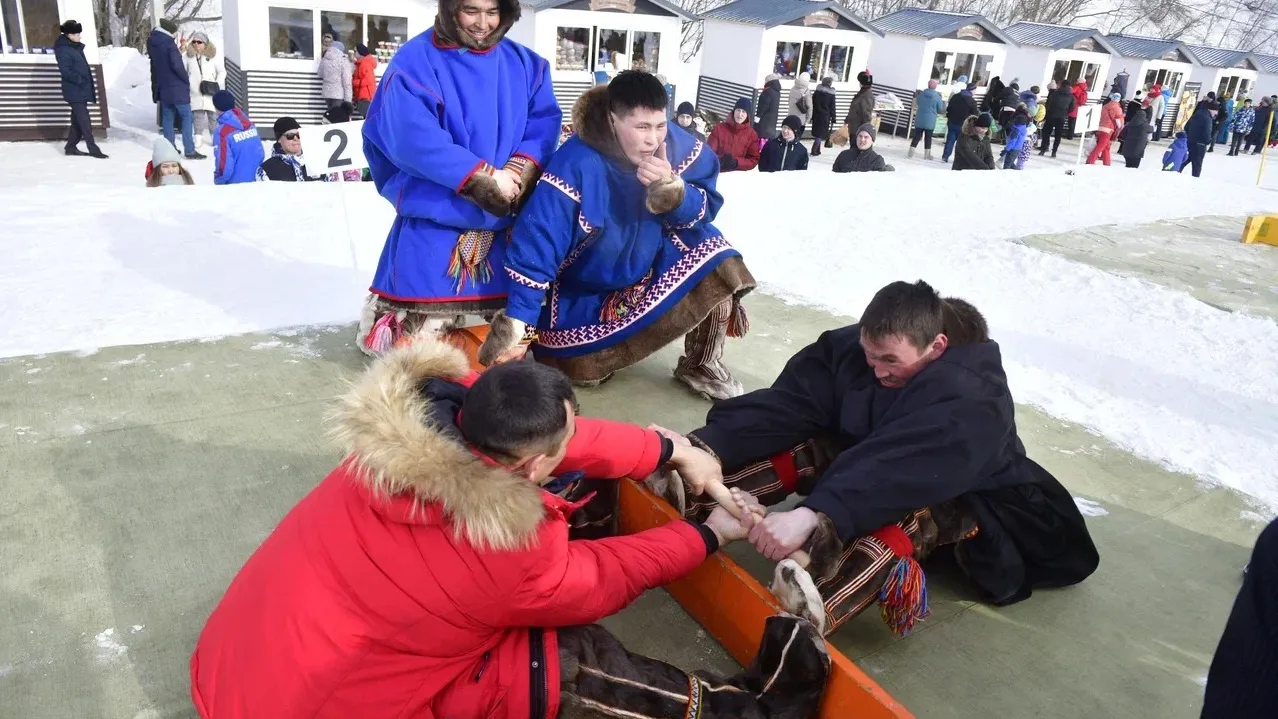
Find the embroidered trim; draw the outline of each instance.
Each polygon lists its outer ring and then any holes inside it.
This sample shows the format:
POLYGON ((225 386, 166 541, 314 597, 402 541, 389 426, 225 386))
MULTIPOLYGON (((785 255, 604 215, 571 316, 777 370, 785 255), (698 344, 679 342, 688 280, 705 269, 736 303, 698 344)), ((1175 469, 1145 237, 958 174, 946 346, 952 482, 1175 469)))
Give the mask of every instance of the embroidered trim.
POLYGON ((675 174, 680 175, 692 166, 702 153, 704 144, 701 140, 697 140, 689 154, 674 170, 675 174))
MULTIPOLYGON (((732 249, 730 244, 720 235, 706 239, 686 254, 668 270, 655 280, 639 302, 624 316, 614 321, 574 328, 544 330, 539 332, 539 344, 549 348, 570 348, 595 343, 625 329, 669 297, 685 279, 693 274, 717 255, 732 249)), ((554 302, 552 298, 552 316, 554 313, 554 302)))
POLYGON ((688 252, 689 250, 688 246, 676 235, 678 234, 671 232, 669 236, 673 244, 682 252, 688 252))
POLYGON ((586 219, 583 212, 579 210, 577 216, 578 223, 582 230, 588 234, 592 232, 595 228, 586 219))
POLYGON ((530 288, 544 291, 550 287, 550 283, 538 282, 508 267, 507 266, 506 271, 509 277, 515 282, 530 288))
POLYGON ((699 187, 690 184, 686 186, 701 194, 701 207, 696 217, 688 223, 672 225, 675 229, 690 229, 696 225, 704 219, 708 208, 708 198, 706 192, 699 187))
POLYGON ((548 173, 543 173, 540 178, 540 182, 549 184, 562 192, 576 203, 581 203, 581 193, 565 180, 555 175, 548 173))
POLYGON ((689 692, 688 703, 684 715, 684 719, 701 719, 702 713, 702 685, 699 679, 689 673, 688 677, 689 683, 689 692))

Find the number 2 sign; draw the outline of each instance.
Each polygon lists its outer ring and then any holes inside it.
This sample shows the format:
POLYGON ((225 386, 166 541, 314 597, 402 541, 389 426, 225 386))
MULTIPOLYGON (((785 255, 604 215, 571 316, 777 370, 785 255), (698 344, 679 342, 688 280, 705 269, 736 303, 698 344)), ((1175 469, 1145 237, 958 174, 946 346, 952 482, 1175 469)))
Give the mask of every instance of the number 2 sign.
POLYGON ((312 177, 320 175, 367 167, 368 163, 363 151, 362 136, 363 120, 334 124, 307 125, 301 128, 302 151, 306 159, 306 169, 312 177))

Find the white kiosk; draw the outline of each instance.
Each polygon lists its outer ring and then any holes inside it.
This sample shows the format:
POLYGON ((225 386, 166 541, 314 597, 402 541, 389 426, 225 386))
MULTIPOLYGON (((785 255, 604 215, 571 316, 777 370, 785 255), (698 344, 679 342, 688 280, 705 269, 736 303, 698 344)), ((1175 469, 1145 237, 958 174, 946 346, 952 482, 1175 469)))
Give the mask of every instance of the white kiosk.
POLYGON ((1260 64, 1260 70, 1252 99, 1257 100, 1261 96, 1278 94, 1278 56, 1255 53, 1255 56, 1260 64))
POLYGON ((882 34, 873 25, 834 2, 813 2, 806 0, 737 0, 704 14, 701 74, 698 84, 697 107, 727 117, 739 97, 750 97, 756 102, 765 77, 774 73, 781 76, 783 109, 778 114, 776 132, 784 120, 788 93, 800 73, 808 72, 813 90, 823 77, 833 75, 840 115, 835 118, 836 127, 852 97, 860 89, 855 77, 867 67, 872 45, 882 34))
POLYGON ((433 26, 437 4, 419 0, 223 0, 223 49, 227 74, 227 87, 265 135, 270 135, 273 122, 281 116, 292 116, 302 124, 318 124, 325 110, 318 74, 322 35, 329 33, 349 50, 354 50, 356 44, 365 44, 378 59, 376 74, 379 78, 401 44, 433 26))
POLYGON ((1207 92, 1215 92, 1218 99, 1227 94, 1233 97, 1253 94, 1260 74, 1261 60, 1251 52, 1239 50, 1233 50, 1194 45, 1187 45, 1195 62, 1190 74, 1190 81, 1201 83, 1204 97, 1207 92))
POLYGON ((1112 79, 1119 73, 1126 72, 1128 76, 1125 99, 1131 99, 1138 89, 1144 94, 1156 83, 1172 91, 1164 115, 1163 128, 1164 134, 1169 134, 1176 122, 1183 92, 1193 69, 1193 55, 1186 45, 1180 41, 1119 34, 1105 35, 1107 41, 1116 49, 1109 75, 1104 77, 1102 92, 1108 95, 1112 79))
POLYGON ((0 23, 0 141, 64 139, 70 127, 70 107, 62 100, 60 75, 53 49, 61 23, 74 19, 84 27, 81 39, 97 90, 98 103, 88 105, 94 137, 105 138, 109 118, 103 71, 99 60, 94 8, 96 4, 90 0, 26 0, 19 2, 4 0, 0 5, 3 11, 0 23))
POLYGON ((1046 98, 1048 82, 1066 82, 1071 86, 1081 80, 1087 83, 1089 97, 1093 102, 1101 98, 1103 80, 1108 75, 1114 48, 1098 30, 1040 23, 1020 22, 1003 29, 1004 33, 1016 41, 1019 46, 1009 49, 1005 75, 1020 78, 1023 91, 1034 85, 1040 86, 1040 99, 1046 98))
POLYGON ((932 79, 937 79, 943 97, 958 90, 956 80, 963 75, 978 86, 972 91, 978 101, 983 97, 991 79, 1001 75, 1005 83, 1011 82, 1004 69, 1009 50, 1017 44, 984 16, 908 8, 874 19, 873 24, 885 33, 885 37, 875 43, 869 67, 875 79, 876 94, 891 92, 900 98, 906 107, 899 113, 884 113, 883 121, 894 126, 892 132, 908 131, 914 95, 932 79))
POLYGON ((522 0, 523 12, 508 37, 532 49, 550 62, 554 91, 563 112, 565 123, 570 122, 572 109, 578 97, 598 81, 628 69, 639 69, 664 76, 668 84, 685 87, 694 77, 685 77, 679 54, 683 23, 696 19, 670 0, 522 0))

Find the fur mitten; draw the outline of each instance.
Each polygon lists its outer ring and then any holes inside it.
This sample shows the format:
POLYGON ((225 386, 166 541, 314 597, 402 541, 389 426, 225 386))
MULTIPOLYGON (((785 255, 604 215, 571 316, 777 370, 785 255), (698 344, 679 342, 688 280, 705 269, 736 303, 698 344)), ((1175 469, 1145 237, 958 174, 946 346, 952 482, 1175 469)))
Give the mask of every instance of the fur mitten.
POLYGON ((522 321, 508 317, 502 309, 495 314, 490 324, 489 332, 477 353, 477 359, 482 366, 490 366, 505 354, 519 345, 528 341, 528 326, 522 321))
POLYGON ((648 186, 646 204, 647 209, 654 214, 662 214, 675 210, 683 201, 686 189, 684 181, 677 175, 672 175, 669 179, 654 182, 648 186))
POLYGON ((475 172, 463 185, 459 194, 469 199, 485 211, 497 217, 502 217, 512 213, 512 203, 504 195, 493 176, 495 170, 492 166, 485 164, 483 168, 475 172))

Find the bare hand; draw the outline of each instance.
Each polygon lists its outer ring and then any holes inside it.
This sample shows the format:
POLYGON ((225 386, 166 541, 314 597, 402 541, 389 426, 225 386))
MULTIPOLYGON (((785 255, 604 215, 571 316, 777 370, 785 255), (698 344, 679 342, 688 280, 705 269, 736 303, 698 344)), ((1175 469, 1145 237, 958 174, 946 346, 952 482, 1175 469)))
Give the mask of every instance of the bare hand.
POLYGON ((663 141, 658 147, 654 155, 643 160, 638 166, 637 175, 642 185, 646 187, 653 183, 669 179, 673 174, 673 170, 670 164, 666 159, 666 145, 663 141))
POLYGON ((522 360, 526 355, 528 350, 528 346, 521 343, 510 348, 501 353, 489 366, 494 366, 500 364, 522 360))
POLYGON ((677 445, 688 446, 692 446, 690 441, 682 434, 655 424, 650 424, 647 429, 655 432, 669 439, 677 445))
POLYGON ((723 482, 722 468, 719 462, 710 454, 689 444, 685 445, 676 443, 669 463, 676 468, 693 495, 701 495, 706 491, 706 487, 712 482, 723 482))
POLYGON ((506 199, 512 201, 518 196, 521 190, 521 182, 518 176, 506 170, 495 172, 492 176, 498 187, 506 199))
POLYGON ((819 519, 817 513, 804 507, 800 507, 793 510, 769 515, 750 529, 748 541, 762 554, 772 561, 780 561, 804 546, 818 525, 819 519))
POLYGON ((716 507, 705 521, 705 525, 713 530, 719 540, 721 546, 747 537, 753 527, 763 520, 767 510, 749 494, 733 487, 731 491, 740 518, 735 517, 730 511, 721 506, 716 507))

